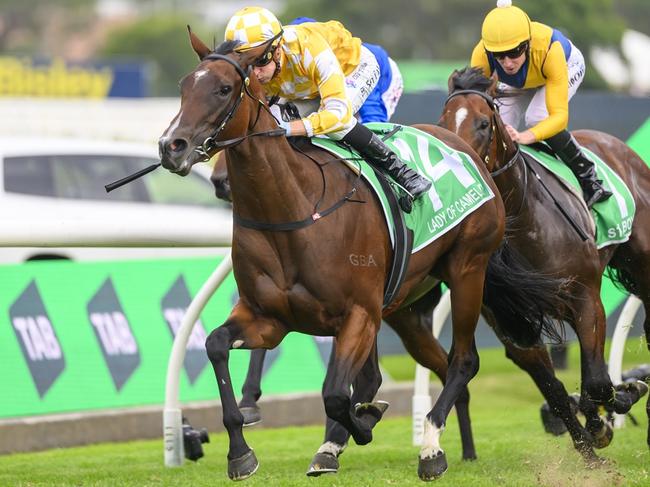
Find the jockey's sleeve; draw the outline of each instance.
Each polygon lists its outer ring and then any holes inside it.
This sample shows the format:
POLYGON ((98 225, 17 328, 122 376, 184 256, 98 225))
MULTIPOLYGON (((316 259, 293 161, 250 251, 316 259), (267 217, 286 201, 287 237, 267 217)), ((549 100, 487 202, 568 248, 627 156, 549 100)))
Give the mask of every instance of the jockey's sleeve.
POLYGON ((347 96, 345 88, 345 76, 338 60, 329 45, 322 36, 314 34, 309 37, 308 51, 312 56, 305 55, 302 60, 305 69, 312 81, 317 85, 321 100, 320 110, 302 119, 305 126, 308 136, 324 134, 339 130, 349 123, 353 115, 351 104, 347 96))
POLYGON ((479 42, 475 47, 472 53, 470 63, 471 67, 480 68, 482 69, 485 76, 489 78, 492 74, 489 62, 487 55, 483 46, 483 42, 479 40, 479 42))
POLYGON ((548 52, 545 62, 541 68, 542 72, 546 79, 546 86, 545 101, 549 116, 530 129, 533 133, 538 141, 548 138, 567 128, 569 119, 568 102, 568 70, 564 52, 560 42, 553 42, 548 52))

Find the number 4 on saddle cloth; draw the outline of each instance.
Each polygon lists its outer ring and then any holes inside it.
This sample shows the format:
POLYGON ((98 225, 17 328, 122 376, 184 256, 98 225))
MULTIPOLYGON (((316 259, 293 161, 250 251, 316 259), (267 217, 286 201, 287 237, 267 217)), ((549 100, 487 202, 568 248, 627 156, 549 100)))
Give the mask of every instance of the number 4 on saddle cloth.
MULTIPOLYGON (((373 123, 365 124, 382 139, 389 135, 384 141, 405 163, 425 176, 433 183, 429 193, 413 201, 413 210, 410 214, 403 213, 406 225, 413 233, 413 244, 412 253, 417 252, 461 222, 466 217, 494 196, 469 155, 455 150, 431 135, 414 128, 390 123, 373 123)), ((328 138, 313 137, 311 143, 329 151, 345 160, 352 170, 359 172, 381 201, 393 244, 395 240, 395 231, 393 219, 384 187, 379 181, 376 173, 369 164, 365 162, 357 152, 328 138)), ((393 181, 389 180, 390 185, 398 186, 393 181)))
MULTIPOLYGON (((593 205, 591 212, 594 223, 594 229, 596 245, 599 249, 609 245, 621 243, 627 241, 631 234, 633 221, 636 209, 633 197, 629 189, 620 177, 594 153, 582 146, 583 152, 595 165, 598 178, 603 180, 603 186, 613 193, 612 197, 593 205)), ((573 192, 582 200, 582 190, 576 177, 567 165, 558 159, 542 150, 538 150, 529 146, 520 145, 520 149, 525 157, 531 158, 556 177, 568 190, 573 192)))
MULTIPOLYGON (((428 193, 415 200, 411 213, 404 213, 399 206, 395 182, 374 169, 354 150, 329 138, 313 137, 310 142, 342 158, 352 170, 360 174, 380 200, 394 251, 392 266, 385 286, 384 307, 388 306, 397 294, 407 267, 410 255, 419 251, 457 225, 480 206, 495 196, 483 178, 469 155, 455 150, 431 135, 414 128, 390 123, 367 123, 367 127, 377 134, 405 163, 431 180, 432 186, 428 193)), ((426 293, 428 288, 419 290, 426 293)), ((436 282, 430 282, 431 288, 436 282)))

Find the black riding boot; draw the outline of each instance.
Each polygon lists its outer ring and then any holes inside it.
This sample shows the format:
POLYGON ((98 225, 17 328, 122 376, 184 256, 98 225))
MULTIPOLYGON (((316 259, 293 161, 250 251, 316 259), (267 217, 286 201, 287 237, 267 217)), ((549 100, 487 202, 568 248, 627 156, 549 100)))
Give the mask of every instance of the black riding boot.
POLYGON ((587 158, 581 150, 579 145, 566 129, 554 136, 547 139, 545 141, 568 167, 569 167, 579 180, 580 185, 583 191, 585 202, 590 209, 594 204, 606 200, 613 194, 602 186, 602 180, 597 179, 594 163, 587 158))
POLYGON ((405 212, 410 213, 412 209, 412 201, 427 192, 431 187, 431 182, 410 168, 368 128, 361 123, 357 123, 354 127, 342 140, 347 143, 355 149, 374 166, 387 174, 406 190, 409 196, 400 198, 400 205, 405 212))

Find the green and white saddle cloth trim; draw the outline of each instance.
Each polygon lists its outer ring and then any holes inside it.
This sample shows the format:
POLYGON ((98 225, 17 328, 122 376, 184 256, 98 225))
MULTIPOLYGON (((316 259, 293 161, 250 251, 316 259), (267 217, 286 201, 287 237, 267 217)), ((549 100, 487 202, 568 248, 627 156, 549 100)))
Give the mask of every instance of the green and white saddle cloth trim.
MULTIPOLYGON (((423 131, 402 125, 401 129, 384 142, 406 163, 433 182, 430 192, 414 201, 412 213, 405 215, 406 226, 414 233, 412 254, 419 251, 463 221, 470 214, 495 196, 468 154, 454 150, 443 142, 423 131)), ((355 158, 347 164, 357 172, 360 166, 362 178, 369 184, 380 199, 388 226, 392 242, 394 243, 394 227, 387 199, 372 168, 353 150, 339 146, 334 140, 323 137, 314 137, 311 143, 343 158, 355 158)), ((390 123, 368 123, 367 126, 381 137, 394 129, 398 125, 390 123)))
MULTIPOLYGON (((595 226, 595 237, 597 248, 602 248, 609 245, 625 242, 629 239, 632 229, 632 224, 636 210, 634 198, 624 181, 597 155, 586 148, 582 147, 584 154, 595 163, 598 178, 603 180, 603 186, 612 192, 613 196, 592 206, 591 213, 595 226)), ((521 150, 532 157, 551 172, 558 177, 558 179, 582 198, 583 194, 577 178, 566 164, 554 157, 526 146, 520 145, 521 150)))

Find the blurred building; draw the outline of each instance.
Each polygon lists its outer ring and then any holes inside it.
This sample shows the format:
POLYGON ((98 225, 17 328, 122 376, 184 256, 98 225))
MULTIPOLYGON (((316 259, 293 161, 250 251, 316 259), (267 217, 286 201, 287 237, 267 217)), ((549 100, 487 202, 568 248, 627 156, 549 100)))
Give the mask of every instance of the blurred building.
POLYGON ((232 14, 241 8, 252 4, 267 8, 274 12, 280 11, 284 5, 284 0, 255 0, 254 2, 238 0, 148 0, 141 1, 128 0, 97 0, 97 11, 100 16, 107 17, 134 15, 146 13, 152 13, 180 11, 193 12, 200 15, 207 23, 214 23, 220 25, 225 24, 232 14))

